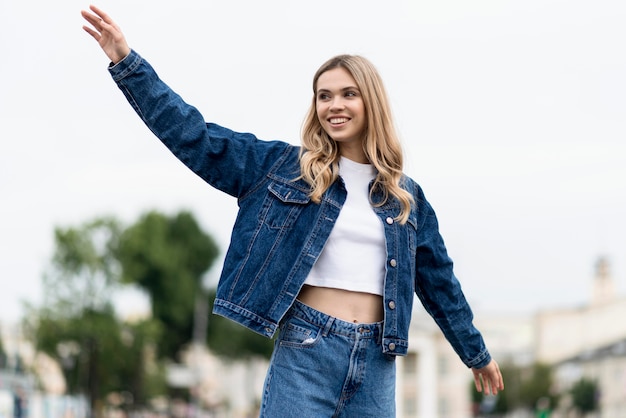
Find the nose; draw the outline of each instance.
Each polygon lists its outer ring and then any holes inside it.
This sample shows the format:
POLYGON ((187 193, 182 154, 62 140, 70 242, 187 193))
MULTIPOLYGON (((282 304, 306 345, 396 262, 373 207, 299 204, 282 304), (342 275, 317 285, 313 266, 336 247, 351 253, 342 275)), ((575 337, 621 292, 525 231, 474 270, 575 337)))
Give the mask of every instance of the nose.
POLYGON ((345 108, 345 105, 342 97, 338 95, 334 97, 333 98, 330 105, 330 110, 332 111, 336 111, 341 110, 345 108))

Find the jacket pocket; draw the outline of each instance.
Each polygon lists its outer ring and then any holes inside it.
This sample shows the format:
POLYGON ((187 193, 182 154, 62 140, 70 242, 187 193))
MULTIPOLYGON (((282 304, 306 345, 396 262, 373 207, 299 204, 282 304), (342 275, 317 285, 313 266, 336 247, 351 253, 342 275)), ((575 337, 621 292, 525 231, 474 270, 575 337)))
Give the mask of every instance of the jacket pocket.
POLYGON ((284 229, 291 228, 295 220, 304 208, 310 201, 308 194, 302 190, 287 184, 275 182, 269 184, 267 194, 260 214, 262 222, 270 228, 277 228, 284 229))

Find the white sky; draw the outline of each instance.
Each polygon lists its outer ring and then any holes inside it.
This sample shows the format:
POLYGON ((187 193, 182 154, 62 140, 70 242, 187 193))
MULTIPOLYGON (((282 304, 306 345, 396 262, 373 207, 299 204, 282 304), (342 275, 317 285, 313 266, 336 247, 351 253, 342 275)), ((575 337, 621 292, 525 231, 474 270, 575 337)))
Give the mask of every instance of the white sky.
MULTIPOLYGON (((372 60, 384 77, 407 154, 407 172, 423 186, 439 217, 442 231, 467 296, 475 310, 532 312, 538 309, 579 305, 587 301, 597 256, 608 255, 620 294, 626 291, 626 54, 626 4, 621 0, 467 0, 223 1, 102 0, 98 5, 110 13, 123 29, 130 44, 151 62, 162 77, 189 102, 197 106, 206 118, 236 130, 253 132, 261 138, 299 142, 299 129, 310 99, 311 77, 321 63, 337 53, 359 53, 372 60)), ((54 226, 73 226, 109 213, 129 223, 149 209, 170 213, 189 208, 225 250, 236 209, 235 201, 209 188, 166 151, 137 118, 106 72, 107 59, 94 41, 82 32, 80 12, 89 4, 73 0, 63 2, 4 0, 0 2, 0 236, 0 321, 20 318, 22 299, 37 303, 42 295, 41 278, 52 252, 54 226)))

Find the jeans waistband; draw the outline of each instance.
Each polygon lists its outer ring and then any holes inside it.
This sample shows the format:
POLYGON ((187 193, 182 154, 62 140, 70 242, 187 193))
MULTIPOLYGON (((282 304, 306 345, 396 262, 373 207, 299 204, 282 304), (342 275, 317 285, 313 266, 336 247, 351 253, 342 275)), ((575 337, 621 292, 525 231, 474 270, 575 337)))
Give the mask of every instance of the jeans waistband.
POLYGON ((295 300, 286 317, 296 317, 310 323, 318 326, 324 329, 323 333, 326 334, 330 333, 339 334, 352 337, 358 333, 360 338, 373 338, 379 340, 382 334, 383 322, 369 323, 352 323, 331 316, 315 309, 297 300, 295 300))

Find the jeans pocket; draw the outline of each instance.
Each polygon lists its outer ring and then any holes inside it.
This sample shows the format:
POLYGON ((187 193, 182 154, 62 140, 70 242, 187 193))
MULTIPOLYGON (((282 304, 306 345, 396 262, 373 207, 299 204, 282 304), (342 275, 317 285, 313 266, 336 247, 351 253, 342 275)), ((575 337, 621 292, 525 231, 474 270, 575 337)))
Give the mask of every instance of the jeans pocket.
POLYGON ((292 317, 284 324, 279 339, 279 343, 281 346, 302 347, 310 347, 316 344, 321 336, 321 331, 319 327, 298 318, 292 317))

